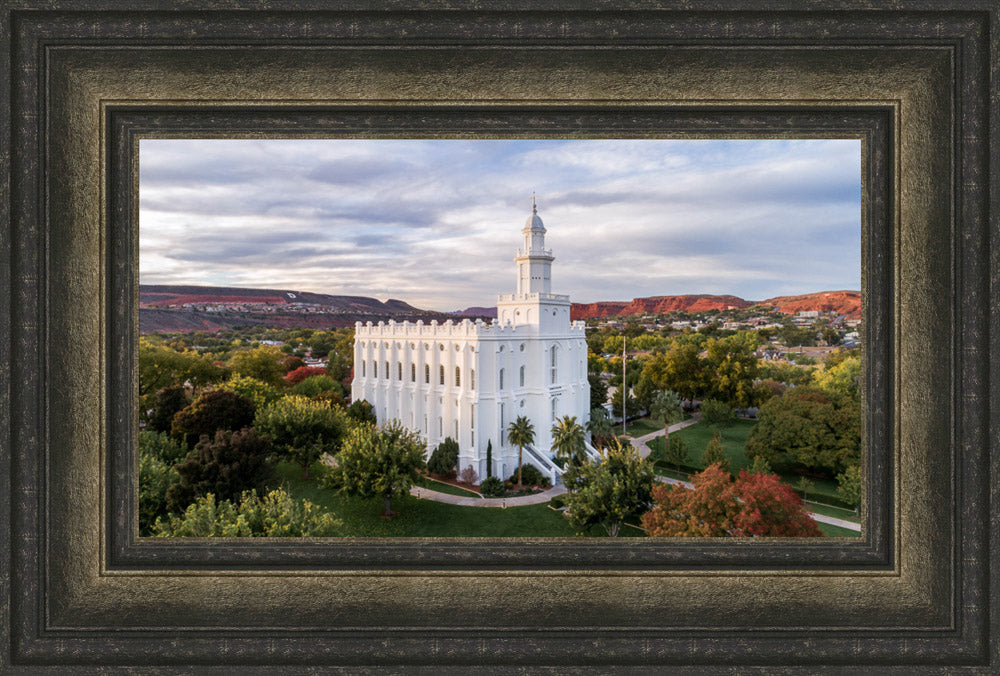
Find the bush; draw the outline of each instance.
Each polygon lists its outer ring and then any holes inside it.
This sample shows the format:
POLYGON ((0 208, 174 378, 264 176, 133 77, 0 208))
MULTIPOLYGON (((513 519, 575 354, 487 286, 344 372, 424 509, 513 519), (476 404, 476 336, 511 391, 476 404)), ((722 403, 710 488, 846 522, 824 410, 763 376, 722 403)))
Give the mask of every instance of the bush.
POLYGON ((560 509, 566 506, 567 498, 567 494, 561 494, 552 498, 549 503, 550 506, 555 509, 560 509))
POLYGON ((347 415, 352 421, 358 424, 368 424, 375 425, 377 421, 372 404, 365 400, 361 399, 352 402, 347 408, 347 415))
POLYGON ((179 476, 172 463, 167 463, 160 459, 149 454, 139 453, 139 478, 138 501, 139 533, 144 536, 149 535, 156 520, 167 513, 167 493, 171 486, 179 480, 179 476))
POLYGON ((337 535, 342 529, 342 523, 334 515, 307 501, 300 502, 291 498, 285 490, 277 489, 259 498, 256 492, 250 491, 243 493, 238 504, 228 501, 217 501, 212 493, 200 498, 188 507, 182 515, 170 515, 166 520, 158 519, 154 528, 155 536, 194 537, 261 537, 330 536, 337 535))
POLYGON ((147 419, 147 429, 157 432, 170 432, 172 420, 175 414, 189 405, 190 401, 186 389, 182 386, 168 386, 157 391, 153 398, 153 408, 147 419))
POLYGON ((202 435, 206 435, 210 438, 214 437, 217 430, 226 430, 235 431, 252 425, 256 408, 253 402, 247 398, 227 390, 216 389, 204 392, 188 406, 177 413, 174 417, 170 431, 174 437, 182 438, 189 447, 198 443, 202 435))
POLYGON ((257 412, 255 426, 261 433, 269 436, 277 449, 302 467, 307 479, 309 466, 324 453, 334 454, 338 452, 347 427, 346 416, 343 410, 299 396, 290 395, 257 412))
POLYGON ((458 443, 454 440, 448 437, 438 445, 431 455, 427 465, 429 472, 443 476, 454 476, 457 468, 459 450, 458 443))
POLYGON ((188 449, 165 433, 144 430, 139 432, 138 439, 138 454, 140 458, 145 457, 151 458, 171 466, 183 460, 188 453, 188 449))
POLYGON ((325 367, 309 366, 302 366, 287 373, 284 377, 285 382, 291 386, 296 385, 308 378, 319 376, 330 376, 325 367))
POLYGON ((474 485, 478 483, 478 475, 471 464, 459 473, 459 477, 461 481, 471 485, 474 485))
POLYGON ((232 376, 226 381, 218 385, 217 389, 233 392, 251 400, 258 409, 279 399, 283 395, 274 386, 257 379, 237 374, 232 376))
POLYGON ((735 419, 735 414, 732 408, 724 402, 712 399, 707 399, 701 402, 700 410, 701 414, 701 420, 707 424, 725 426, 732 424, 735 419))
MULTIPOLYGON (((549 478, 543 474, 540 470, 530 463, 523 463, 521 468, 522 480, 524 485, 529 486, 538 486, 544 488, 548 488, 551 484, 549 478)), ((513 474, 509 480, 510 483, 517 484, 518 475, 516 467, 515 468, 513 474)))
POLYGON ((270 458, 273 450, 270 438, 260 435, 251 427, 239 431, 219 430, 212 439, 203 438, 186 460, 175 467, 179 476, 179 481, 171 486, 166 494, 167 509, 172 512, 181 511, 198 498, 213 493, 219 500, 236 500, 246 490, 264 490, 275 480, 274 465, 270 458))
POLYGON ((495 498, 496 497, 503 497, 506 492, 506 485, 498 476, 490 476, 481 483, 479 487, 479 492, 485 497, 495 498))
POLYGON ((328 375, 314 375, 303 380, 294 386, 291 390, 291 394, 309 397, 314 397, 323 392, 335 392, 339 394, 343 394, 343 388, 341 384, 328 375))

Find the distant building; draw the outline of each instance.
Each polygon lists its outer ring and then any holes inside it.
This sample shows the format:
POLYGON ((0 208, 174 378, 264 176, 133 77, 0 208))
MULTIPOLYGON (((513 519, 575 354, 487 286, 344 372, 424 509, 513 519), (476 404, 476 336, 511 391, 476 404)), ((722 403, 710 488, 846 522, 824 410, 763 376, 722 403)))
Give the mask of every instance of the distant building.
POLYGON ((517 272, 516 293, 498 296, 497 318, 487 325, 482 320, 425 324, 421 321, 356 324, 352 399, 365 399, 372 404, 379 422, 394 419, 423 435, 431 448, 448 436, 459 443, 459 471, 471 465, 481 479, 486 477, 486 449, 492 443, 493 474, 506 478, 517 468, 518 448, 507 439, 507 428, 518 416, 525 416, 534 424, 535 444, 524 452, 523 462, 533 464, 555 481, 562 471, 551 460, 551 429, 556 418, 573 415, 582 426, 588 422, 590 401, 584 321, 570 321, 570 297, 551 293, 552 251, 544 249, 544 226, 534 207, 522 231, 524 244, 515 257, 517 272))

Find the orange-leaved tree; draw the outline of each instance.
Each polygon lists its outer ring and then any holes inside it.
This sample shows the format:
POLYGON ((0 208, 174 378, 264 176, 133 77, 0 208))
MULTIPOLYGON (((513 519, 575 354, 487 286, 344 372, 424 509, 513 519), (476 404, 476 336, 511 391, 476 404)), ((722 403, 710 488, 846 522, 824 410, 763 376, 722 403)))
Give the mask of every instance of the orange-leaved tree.
POLYGON ((680 486, 659 485, 653 488, 652 496, 655 507, 641 517, 643 525, 650 536, 722 537, 729 536, 755 537, 759 536, 818 537, 823 535, 815 522, 808 516, 799 497, 774 474, 748 474, 743 470, 735 482, 731 481, 728 473, 718 464, 713 464, 692 478, 693 489, 680 486))

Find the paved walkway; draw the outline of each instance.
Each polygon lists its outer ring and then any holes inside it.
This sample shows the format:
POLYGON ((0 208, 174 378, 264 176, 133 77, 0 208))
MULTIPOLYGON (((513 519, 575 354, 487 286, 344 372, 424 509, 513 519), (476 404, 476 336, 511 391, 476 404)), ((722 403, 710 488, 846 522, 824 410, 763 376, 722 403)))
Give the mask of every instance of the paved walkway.
MULTIPOLYGON (((647 443, 655 438, 665 436, 665 431, 660 429, 637 438, 630 438, 632 446, 637 449, 642 458, 649 457, 651 450, 647 443)), ((696 423, 700 420, 700 416, 696 416, 689 419, 670 426, 668 431, 672 433, 690 426, 696 423)))
POLYGON ((410 494, 416 497, 454 505, 478 507, 497 507, 502 508, 546 503, 556 496, 567 492, 564 486, 558 486, 548 489, 537 494, 506 498, 479 498, 454 495, 431 490, 423 487, 413 486, 410 490, 410 494))

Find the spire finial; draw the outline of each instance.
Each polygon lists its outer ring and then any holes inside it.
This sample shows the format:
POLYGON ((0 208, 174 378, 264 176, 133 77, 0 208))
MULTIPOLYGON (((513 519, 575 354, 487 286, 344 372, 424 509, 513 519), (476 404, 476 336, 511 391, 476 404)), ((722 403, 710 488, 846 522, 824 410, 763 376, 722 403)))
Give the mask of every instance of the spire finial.
POLYGON ((532 199, 532 212, 533 214, 537 213, 536 206, 536 196, 534 191, 533 191, 531 199, 532 199))

